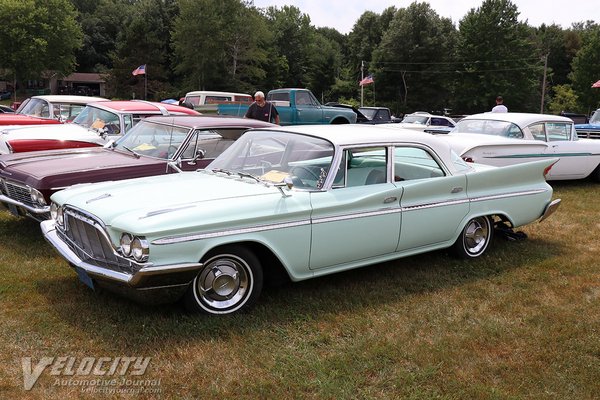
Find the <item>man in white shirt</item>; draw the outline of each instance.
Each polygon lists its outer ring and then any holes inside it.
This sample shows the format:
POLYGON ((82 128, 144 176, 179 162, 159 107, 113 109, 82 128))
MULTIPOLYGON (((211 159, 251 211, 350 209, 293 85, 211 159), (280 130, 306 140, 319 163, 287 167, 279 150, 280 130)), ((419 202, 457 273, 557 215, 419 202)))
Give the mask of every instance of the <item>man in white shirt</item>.
POLYGON ((507 107, 503 104, 503 100, 502 96, 497 96, 496 101, 496 106, 493 107, 491 111, 491 112, 496 113, 504 113, 508 112, 508 111, 507 107))

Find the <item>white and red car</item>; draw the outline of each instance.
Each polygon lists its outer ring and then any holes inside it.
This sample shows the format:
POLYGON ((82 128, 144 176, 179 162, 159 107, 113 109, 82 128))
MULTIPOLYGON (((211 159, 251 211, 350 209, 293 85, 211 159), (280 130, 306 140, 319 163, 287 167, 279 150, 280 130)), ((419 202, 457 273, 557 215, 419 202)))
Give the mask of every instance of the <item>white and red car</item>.
POLYGON ((164 115, 198 115, 199 113, 188 108, 174 105, 135 100, 130 101, 101 101, 88 104, 71 123, 55 125, 21 126, 0 127, 0 154, 33 151, 101 146, 111 139, 119 137, 136 124, 139 120, 149 116, 164 115))
POLYGON ((5 114, 7 115, 0 114, 0 126, 13 125, 34 125, 57 124, 72 121, 83 109, 88 104, 92 102, 103 101, 108 100, 101 97, 62 95, 43 95, 41 96, 33 96, 23 101, 15 113, 5 114))

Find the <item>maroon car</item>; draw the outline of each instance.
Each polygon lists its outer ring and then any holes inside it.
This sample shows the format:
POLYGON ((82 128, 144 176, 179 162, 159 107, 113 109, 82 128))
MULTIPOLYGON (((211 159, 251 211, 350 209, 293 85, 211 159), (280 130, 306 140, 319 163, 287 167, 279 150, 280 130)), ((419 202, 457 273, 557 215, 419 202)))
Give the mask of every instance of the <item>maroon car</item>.
POLYGON ((54 192, 76 184, 117 180, 178 172, 178 170, 195 170, 204 167, 238 138, 248 129, 272 126, 272 124, 256 120, 230 117, 197 115, 199 116, 172 116, 150 117, 142 120, 116 142, 110 142, 103 147, 43 151, 0 155, 0 201, 13 215, 30 217, 39 220, 45 220, 49 215, 49 198, 54 192))

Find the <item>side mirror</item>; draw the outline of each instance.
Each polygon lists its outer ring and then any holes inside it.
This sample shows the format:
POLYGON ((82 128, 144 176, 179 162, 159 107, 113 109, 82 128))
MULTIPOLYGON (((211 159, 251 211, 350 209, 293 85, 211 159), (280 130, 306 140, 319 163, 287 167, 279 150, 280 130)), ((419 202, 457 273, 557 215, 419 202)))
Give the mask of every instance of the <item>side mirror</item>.
POLYGON ((195 165, 198 160, 203 159, 204 159, 205 155, 205 150, 201 149, 197 149, 196 152, 195 156, 192 159, 188 161, 187 162, 188 165, 195 165))

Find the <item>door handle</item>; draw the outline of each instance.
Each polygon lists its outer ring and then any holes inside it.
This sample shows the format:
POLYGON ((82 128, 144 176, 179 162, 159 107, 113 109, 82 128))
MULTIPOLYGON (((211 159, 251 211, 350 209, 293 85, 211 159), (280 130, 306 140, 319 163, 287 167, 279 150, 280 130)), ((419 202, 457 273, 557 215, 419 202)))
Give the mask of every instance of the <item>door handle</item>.
POLYGON ((392 203, 397 201, 397 197, 393 196, 392 197, 388 197, 383 200, 384 204, 387 204, 392 203))
POLYGON ((451 193, 459 193, 463 191, 463 188, 461 187, 454 187, 453 189, 452 187, 451 193))

